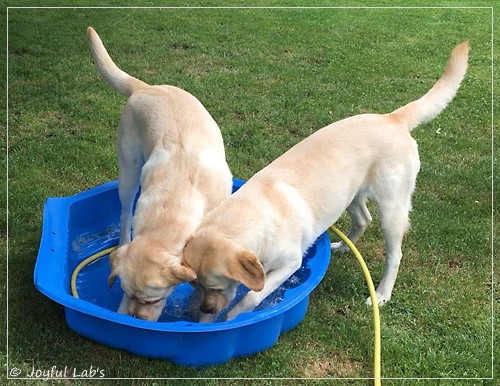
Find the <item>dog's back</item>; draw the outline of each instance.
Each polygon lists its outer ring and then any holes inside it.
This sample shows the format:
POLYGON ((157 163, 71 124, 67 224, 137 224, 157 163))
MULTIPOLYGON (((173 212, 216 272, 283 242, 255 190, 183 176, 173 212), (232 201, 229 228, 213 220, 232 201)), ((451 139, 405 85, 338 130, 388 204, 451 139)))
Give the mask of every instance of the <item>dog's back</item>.
MULTIPOLYGON (((417 145, 409 133, 415 126, 428 121, 437 116, 454 97, 466 72, 469 45, 465 41, 454 48, 442 76, 424 96, 388 114, 364 114, 351 117, 333 123, 319 130, 293 147, 257 174, 252 179, 286 183, 297 190, 303 200, 309 204, 314 221, 313 239, 335 222, 357 195, 361 194, 379 201, 384 200, 383 195, 387 195, 387 189, 400 184, 405 192, 413 192, 416 176, 420 167, 417 145)), ((410 209, 410 202, 403 205, 410 209)), ((283 198, 275 197, 274 201, 279 201, 283 198)))
POLYGON ((222 135, 216 122, 198 99, 191 94, 174 86, 162 85, 160 86, 147 86, 136 91, 131 95, 123 112, 119 129, 124 132, 122 137, 141 136, 135 141, 143 146, 142 152, 146 161, 154 149, 161 148, 168 150, 180 146, 185 153, 191 152, 197 154, 206 149, 213 149, 224 159, 224 148, 222 135))

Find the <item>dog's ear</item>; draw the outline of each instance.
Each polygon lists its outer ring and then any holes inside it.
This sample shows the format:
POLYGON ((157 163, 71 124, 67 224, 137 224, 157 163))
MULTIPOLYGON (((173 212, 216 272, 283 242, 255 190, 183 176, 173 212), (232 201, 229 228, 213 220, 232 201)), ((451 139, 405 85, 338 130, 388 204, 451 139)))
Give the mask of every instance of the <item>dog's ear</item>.
POLYGON ((127 245, 123 245, 111 253, 109 257, 111 272, 108 278, 108 283, 109 287, 112 287, 119 273, 119 263, 121 259, 124 255, 126 251, 127 247, 127 245))
POLYGON ((196 268, 193 263, 194 262, 192 258, 192 249, 190 243, 193 239, 193 235, 191 235, 187 240, 184 247, 182 255, 181 265, 194 271, 196 271, 196 268))
POLYGON ((183 262, 182 264, 178 264, 172 267, 168 268, 168 271, 177 279, 181 282, 189 282, 194 281, 197 277, 196 273, 187 263, 183 262))
POLYGON ((260 291, 263 289, 265 282, 265 272, 257 256, 249 251, 245 250, 237 254, 237 260, 236 258, 230 267, 230 275, 250 289, 254 291, 260 291))

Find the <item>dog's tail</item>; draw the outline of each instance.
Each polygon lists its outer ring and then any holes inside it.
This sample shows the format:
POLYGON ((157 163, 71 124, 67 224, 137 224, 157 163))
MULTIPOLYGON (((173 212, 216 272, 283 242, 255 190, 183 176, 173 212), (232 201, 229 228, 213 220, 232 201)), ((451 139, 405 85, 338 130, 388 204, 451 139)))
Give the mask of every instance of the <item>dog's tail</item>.
POLYGON ((463 42, 455 47, 452 51, 446 68, 440 78, 428 92, 423 97, 404 106, 392 112, 389 115, 407 126, 409 131, 418 126, 435 118, 447 105, 454 97, 467 70, 467 66, 469 46, 467 42, 463 42))
POLYGON ((88 27, 87 31, 87 35, 89 42, 92 55, 97 68, 102 78, 114 89, 120 93, 128 97, 135 91, 140 88, 148 86, 146 83, 131 76, 118 68, 112 60, 109 55, 96 31, 92 27, 88 27))

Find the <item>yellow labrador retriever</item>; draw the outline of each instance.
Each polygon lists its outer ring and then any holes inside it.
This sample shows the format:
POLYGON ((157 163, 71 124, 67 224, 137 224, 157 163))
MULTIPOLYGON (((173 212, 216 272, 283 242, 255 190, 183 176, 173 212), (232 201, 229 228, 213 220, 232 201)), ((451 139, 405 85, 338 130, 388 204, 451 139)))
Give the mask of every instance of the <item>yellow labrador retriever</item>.
MULTIPOLYGON (((209 321, 232 301, 238 284, 242 283, 252 290, 228 312, 227 319, 232 319, 240 313, 252 310, 300 267, 303 254, 314 240, 340 217, 346 208, 352 220, 352 228, 348 237, 355 243, 372 220, 365 203, 368 197, 378 204, 386 247, 386 269, 376 292, 380 305, 390 299, 402 255, 401 248, 403 236, 408 227, 408 213, 411 207, 411 198, 420 164, 416 143, 409 134, 413 128, 436 117, 454 97, 466 72, 469 46, 465 41, 453 49, 447 66, 442 76, 424 96, 388 114, 363 114, 347 118, 323 128, 296 145, 254 176, 236 193, 207 215, 194 235, 188 242, 184 254, 185 263, 196 271, 199 286, 201 321, 209 321)), ((332 249, 347 249, 343 243, 334 243, 332 249)))
POLYGON ((205 214, 231 194, 232 176, 226 162, 222 136, 217 124, 200 102, 192 95, 176 87, 165 85, 149 85, 125 73, 113 63, 95 30, 89 26, 87 33, 93 58, 101 77, 116 90, 129 98, 120 120, 116 147, 119 165, 119 195, 122 206, 120 224, 120 247, 110 255, 111 272, 109 279, 110 286, 119 275, 124 295, 118 311, 148 320, 157 320, 165 304, 166 299, 177 283, 193 280, 196 276, 195 271, 181 265, 182 254, 187 238, 195 231, 205 214), (140 185, 141 190, 133 216, 133 206, 140 185))

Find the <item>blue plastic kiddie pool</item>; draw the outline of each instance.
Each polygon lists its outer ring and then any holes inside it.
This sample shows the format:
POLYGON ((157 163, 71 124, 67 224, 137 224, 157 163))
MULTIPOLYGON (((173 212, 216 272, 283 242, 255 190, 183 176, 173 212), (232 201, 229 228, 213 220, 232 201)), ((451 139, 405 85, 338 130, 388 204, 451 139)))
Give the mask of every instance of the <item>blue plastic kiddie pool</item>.
MULTIPOLYGON (((275 344, 281 334, 297 326, 306 314, 310 292, 316 287, 326 272, 330 258, 330 242, 326 233, 320 236, 305 255, 302 266, 291 278, 261 303, 254 311, 242 314, 230 321, 201 324, 188 319, 187 307, 193 287, 186 283, 179 285, 169 297, 165 309, 157 323, 115 313, 123 295, 118 279, 112 288, 108 288, 107 279, 110 272, 107 255, 83 268, 78 275, 76 284, 79 298, 72 297, 70 289, 70 278, 75 267, 87 257, 118 243, 120 208, 117 181, 112 181, 71 197, 47 199, 44 209, 42 236, 33 279, 37 289, 48 297, 64 306, 67 324, 76 332, 100 343, 136 354, 154 358, 166 359, 180 365, 198 366, 220 364, 234 357, 251 355, 268 348, 275 344)), ((244 182, 239 180, 234 180, 233 190, 237 190, 244 182)), ((243 296, 245 290, 242 285, 238 297, 243 296)))

